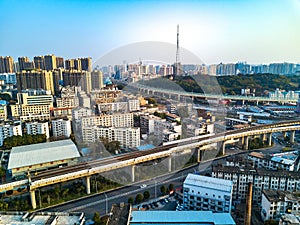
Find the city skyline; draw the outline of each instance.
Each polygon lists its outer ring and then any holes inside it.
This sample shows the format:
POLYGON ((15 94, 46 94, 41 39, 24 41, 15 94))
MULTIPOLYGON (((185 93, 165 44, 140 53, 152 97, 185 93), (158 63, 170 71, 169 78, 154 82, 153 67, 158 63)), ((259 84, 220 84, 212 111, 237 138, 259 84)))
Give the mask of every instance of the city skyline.
MULTIPOLYGON (((28 56, 32 58, 36 55, 53 54, 67 58, 73 58, 90 56, 95 60, 121 46, 147 41, 165 42, 176 45, 176 25, 180 24, 180 46, 188 50, 199 57, 205 64, 226 63, 246 61, 250 64, 264 64, 280 62, 286 62, 299 63, 298 54, 300 46, 296 40, 300 33, 296 26, 300 20, 300 2, 296 0, 280 1, 281 0, 249 1, 223 0, 211 1, 204 0, 200 1, 140 1, 91 1, 87 3, 82 1, 44 1, 40 2, 32 1, 21 2, 17 1, 8 1, 2 0, 0 4, 1 8, 6 9, 0 16, 1 21, 0 28, 4 31, 0 38, 0 55, 10 55, 15 59, 21 56, 28 56)), ((174 54, 170 55, 170 61, 175 62, 175 49, 174 54)))

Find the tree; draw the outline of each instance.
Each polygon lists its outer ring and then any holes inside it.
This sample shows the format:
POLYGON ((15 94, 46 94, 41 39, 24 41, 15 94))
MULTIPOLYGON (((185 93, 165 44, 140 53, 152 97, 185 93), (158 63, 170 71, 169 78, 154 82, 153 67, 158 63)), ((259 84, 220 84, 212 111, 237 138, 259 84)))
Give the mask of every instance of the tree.
POLYGON ((137 194, 135 200, 136 203, 138 204, 142 202, 143 200, 143 195, 141 194, 137 194))
POLYGON ((166 187, 164 185, 160 187, 160 190, 163 195, 165 195, 167 191, 166 187))
POLYGON ((144 199, 146 200, 150 198, 150 192, 149 191, 145 191, 143 194, 144 199))
POLYGON ((131 197, 128 198, 128 203, 131 204, 135 203, 134 202, 134 199, 131 197))
POLYGON ((93 220, 95 225, 101 225, 102 223, 100 215, 98 212, 95 212, 92 220, 93 220))

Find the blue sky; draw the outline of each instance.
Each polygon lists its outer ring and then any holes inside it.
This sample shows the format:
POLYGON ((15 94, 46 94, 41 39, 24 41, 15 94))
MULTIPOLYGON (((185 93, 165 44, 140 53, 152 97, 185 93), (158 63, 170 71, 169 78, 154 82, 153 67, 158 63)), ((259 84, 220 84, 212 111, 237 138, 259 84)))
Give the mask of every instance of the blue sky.
POLYGON ((197 0, 160 1, 156 0, 142 1, 107 1, 91 0, 87 1, 71 0, 60 1, 56 0, 30 0, 26 1, 14 0, 0 0, 0 55, 12 55, 15 59, 19 56, 27 56, 31 58, 36 55, 53 54, 67 58, 72 58, 90 56, 95 59, 118 47, 137 42, 148 41, 160 41, 176 44, 176 25, 180 24, 180 45, 197 55, 204 62, 208 64, 222 62, 226 63, 240 61, 246 61, 250 63, 291 62, 300 63, 300 0, 197 0))

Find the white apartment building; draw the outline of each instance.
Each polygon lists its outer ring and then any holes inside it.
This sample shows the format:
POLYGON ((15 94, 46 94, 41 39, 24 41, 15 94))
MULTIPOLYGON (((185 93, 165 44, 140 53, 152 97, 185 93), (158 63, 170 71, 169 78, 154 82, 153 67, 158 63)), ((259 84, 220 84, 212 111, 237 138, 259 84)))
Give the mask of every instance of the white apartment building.
POLYGON ((144 116, 140 116, 140 121, 141 133, 144 134, 153 134, 154 132, 154 122, 158 120, 160 120, 162 119, 158 117, 153 115, 142 115, 144 116))
POLYGON ((124 114, 119 113, 118 114, 106 115, 94 116, 86 117, 82 117, 80 123, 80 124, 82 128, 88 126, 94 126, 113 127, 133 127, 134 122, 132 113, 122 113, 124 114))
POLYGON ((140 128, 130 127, 127 128, 123 127, 119 128, 113 127, 89 126, 87 126, 82 128, 82 133, 83 141, 86 143, 90 142, 94 142, 100 138, 101 137, 107 138, 109 142, 114 141, 119 141, 122 147, 127 147, 131 148, 140 146, 140 128))
POLYGON ((299 93, 297 93, 293 91, 286 91, 288 92, 280 90, 279 89, 278 87, 275 91, 276 92, 269 92, 269 98, 278 99, 298 99, 299 97, 299 93))
POLYGON ((204 176, 193 174, 188 174, 183 184, 183 205, 185 210, 211 211, 214 212, 225 212, 230 213, 231 211, 232 202, 233 182, 228 180, 221 179, 204 176))
POLYGON ((13 123, 1 124, 0 127, 0 146, 2 146, 4 141, 6 138, 19 135, 22 136, 22 130, 21 123, 19 122, 15 122, 13 123))
POLYGON ((53 108, 54 117, 55 116, 71 116, 72 114, 72 109, 78 106, 79 106, 79 98, 75 96, 70 96, 72 97, 66 97, 56 98, 56 101, 57 107, 53 108))
POLYGON ((262 195, 262 201, 261 208, 262 206, 261 212, 261 216, 264 221, 272 219, 278 221, 284 213, 285 214, 298 214, 300 211, 300 200, 299 193, 289 192, 277 190, 263 190, 262 195))
POLYGON ((178 136, 182 134, 182 129, 181 125, 174 122, 172 123, 165 120, 167 119, 162 119, 158 120, 154 120, 154 135, 160 140, 164 142, 172 141, 176 139, 177 139, 178 136))
POLYGON ((117 112, 124 112, 122 113, 128 112, 139 111, 140 109, 140 101, 138 100, 127 100, 129 101, 121 102, 103 103, 98 104, 98 109, 100 113, 104 113, 108 112, 112 113, 117 112))
POLYGON ((81 129, 80 126, 81 122, 81 118, 84 117, 89 117, 93 115, 92 109, 88 108, 81 107, 77 107, 72 109, 72 117, 73 129, 77 131, 76 132, 81 129))
POLYGON ((258 152, 252 152, 248 155, 248 159, 254 162, 254 166, 257 168, 264 168, 272 170, 278 170, 278 169, 290 171, 298 171, 299 169, 299 159, 298 151, 291 151, 293 152, 288 152, 272 154, 272 155, 260 153, 258 152))
POLYGON ((217 178, 229 180, 233 181, 233 200, 238 201, 243 201, 246 199, 248 188, 248 184, 250 181, 253 185, 253 202, 260 204, 262 196, 262 190, 267 189, 287 191, 300 191, 300 174, 297 172, 280 170, 282 171, 274 171, 261 168, 257 169, 252 168, 231 166, 225 166, 219 165, 213 167, 212 172, 212 177, 217 178))
POLYGON ((69 120, 62 119, 58 119, 56 120, 52 120, 52 132, 54 137, 70 137, 71 133, 71 121, 69 120))
POLYGON ((45 134, 47 139, 50 138, 50 135, 48 122, 28 122, 30 123, 26 123, 26 133, 30 135, 43 134, 45 134))

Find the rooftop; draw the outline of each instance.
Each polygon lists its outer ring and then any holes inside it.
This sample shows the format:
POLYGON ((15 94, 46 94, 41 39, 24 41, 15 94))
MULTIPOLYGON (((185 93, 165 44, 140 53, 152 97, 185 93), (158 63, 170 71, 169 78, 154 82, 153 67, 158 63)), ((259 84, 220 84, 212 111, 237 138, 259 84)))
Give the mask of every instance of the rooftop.
POLYGON ((216 165, 218 166, 213 166, 213 167, 212 171, 216 173, 219 172, 228 173, 233 174, 231 173, 242 174, 247 174, 263 176, 282 177, 295 179, 299 179, 300 177, 300 173, 298 172, 282 170, 278 171, 274 170, 270 170, 262 168, 256 169, 246 167, 240 168, 236 166, 230 166, 216 165))
POLYGON ((277 202, 292 201, 296 201, 300 202, 300 193, 295 192, 291 192, 278 190, 273 190, 269 189, 267 190, 263 190, 263 193, 270 202, 277 202))
POLYGON ((8 169, 12 169, 17 168, 33 165, 50 162, 80 157, 80 155, 74 143, 69 139, 63 140, 52 142, 36 144, 28 145, 23 146, 13 147, 11 151, 8 165, 8 169))
POLYGON ((151 224, 186 224, 184 225, 191 224, 204 224, 225 225, 235 225, 234 221, 229 213, 213 213, 210 211, 132 211, 130 225, 151 224))
POLYGON ((0 215, 0 224, 26 225, 30 225, 34 224, 36 225, 57 224, 71 224, 69 225, 77 224, 81 224, 84 222, 85 218, 83 213, 56 213, 42 212, 38 213, 14 212, 1 212, 0 215))
POLYGON ((229 180, 227 180, 216 178, 199 175, 193 174, 188 174, 184 182, 184 185, 188 185, 197 186, 216 189, 228 192, 231 192, 233 187, 233 182, 229 180))
POLYGON ((121 203, 118 205, 112 205, 112 209, 111 210, 109 219, 107 225, 126 225, 128 224, 129 216, 131 209, 131 208, 130 204, 127 204, 121 203))

